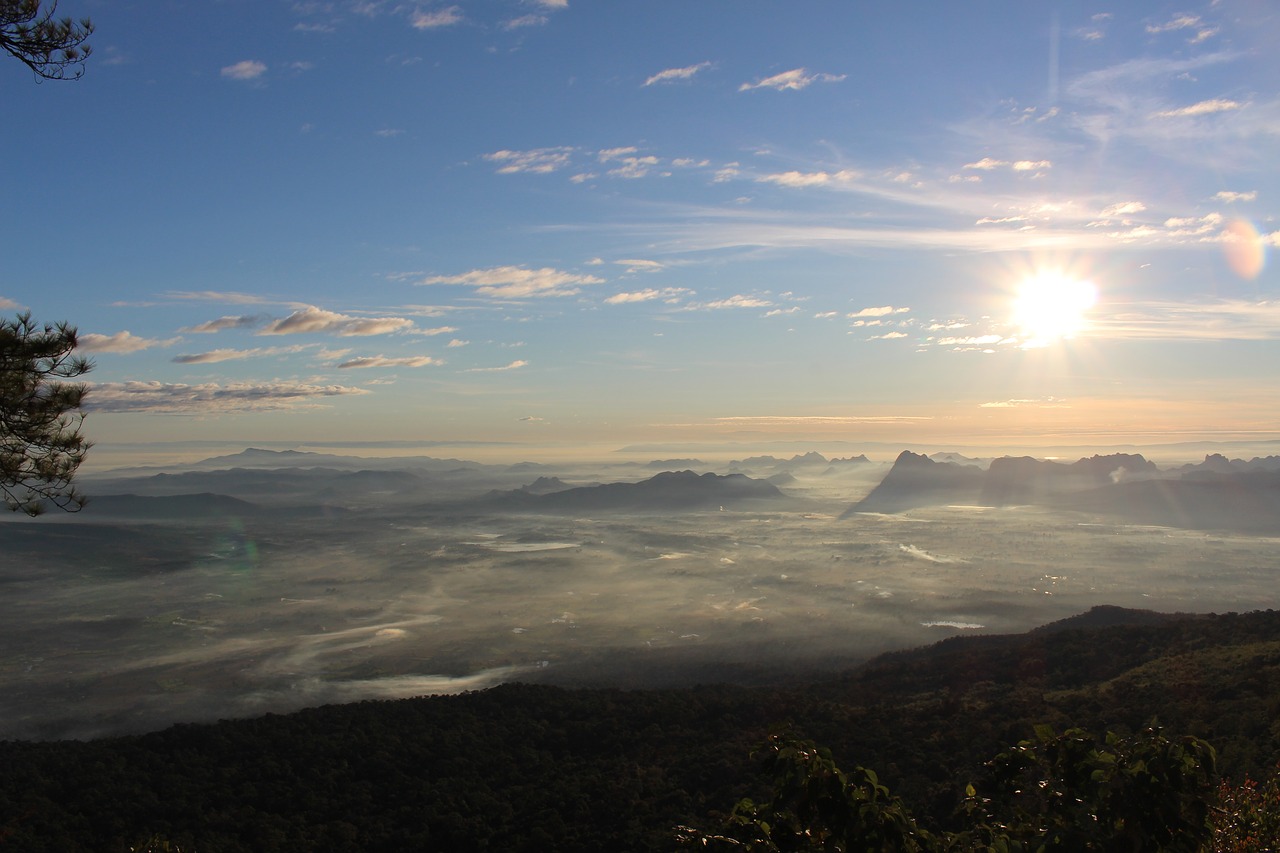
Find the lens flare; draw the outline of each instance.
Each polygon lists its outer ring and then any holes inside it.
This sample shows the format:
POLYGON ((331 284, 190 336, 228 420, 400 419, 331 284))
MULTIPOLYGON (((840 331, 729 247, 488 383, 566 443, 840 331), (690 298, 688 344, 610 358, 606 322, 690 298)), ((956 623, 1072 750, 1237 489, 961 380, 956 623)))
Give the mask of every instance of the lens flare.
POLYGON ((1251 222, 1241 219, 1230 221, 1225 227, 1222 234, 1223 249, 1228 264, 1234 273, 1245 280, 1255 279, 1263 270, 1265 263, 1265 246, 1262 238, 1251 222))

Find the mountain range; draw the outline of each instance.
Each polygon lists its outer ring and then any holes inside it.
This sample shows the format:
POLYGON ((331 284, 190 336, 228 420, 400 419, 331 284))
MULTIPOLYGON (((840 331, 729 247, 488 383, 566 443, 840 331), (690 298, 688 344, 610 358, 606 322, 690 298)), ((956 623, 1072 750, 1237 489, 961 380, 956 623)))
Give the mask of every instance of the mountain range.
POLYGON ((921 507, 943 505, 1007 506, 1034 505, 1110 516, 1136 523, 1200 529, 1226 529, 1249 532, 1280 531, 1280 457, 1233 461, 1212 453, 1201 463, 1163 471, 1139 454, 1096 455, 1069 463, 1023 457, 994 458, 985 468, 965 462, 941 461, 905 450, 878 486, 845 513, 845 517, 862 512, 894 513, 921 507))
POLYGON ((619 482, 546 491, 528 487, 502 492, 493 492, 480 500, 489 509, 544 512, 603 510, 651 511, 732 508, 738 509, 745 506, 786 501, 787 497, 772 483, 738 474, 720 475, 712 473, 697 474, 691 470, 663 472, 637 483, 619 482))

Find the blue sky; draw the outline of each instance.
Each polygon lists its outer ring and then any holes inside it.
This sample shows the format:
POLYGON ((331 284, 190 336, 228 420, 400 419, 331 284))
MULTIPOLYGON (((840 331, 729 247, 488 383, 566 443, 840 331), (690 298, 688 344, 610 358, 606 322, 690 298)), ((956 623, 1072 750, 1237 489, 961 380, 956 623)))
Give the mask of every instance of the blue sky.
POLYGON ((101 445, 182 440, 593 443, 819 440, 1037 444, 1280 437, 1280 307, 1274 263, 1280 141, 1280 11, 1267 2, 1081 4, 518 0, 445 3, 62 0, 59 12, 94 19, 93 55, 80 82, 37 84, 16 61, 0 65, 7 116, 0 309, 75 323, 95 364, 87 430, 101 445))

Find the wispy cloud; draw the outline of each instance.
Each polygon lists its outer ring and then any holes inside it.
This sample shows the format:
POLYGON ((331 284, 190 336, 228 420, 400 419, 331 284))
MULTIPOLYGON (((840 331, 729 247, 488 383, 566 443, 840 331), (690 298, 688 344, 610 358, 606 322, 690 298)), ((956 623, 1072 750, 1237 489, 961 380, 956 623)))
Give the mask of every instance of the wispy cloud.
POLYGON ((1227 99, 1210 99, 1187 106, 1173 109, 1156 112, 1153 117, 1160 118, 1176 118, 1195 117, 1217 113, 1242 109, 1244 105, 1236 101, 1227 99))
POLYGON ((883 317, 898 314, 907 313, 911 310, 906 307, 882 306, 864 308, 846 315, 847 319, 874 318, 883 317))
POLYGON ((522 151, 502 150, 482 155, 485 159, 498 164, 497 174, 508 174, 525 173, 544 174, 556 171, 569 165, 573 151, 572 147, 553 147, 522 151))
POLYGON ((676 301, 681 296, 689 292, 686 288, 665 288, 663 289, 646 289, 638 291, 617 293, 605 299, 605 303, 611 305, 640 303, 657 300, 676 301))
POLYGON ((1089 335, 1110 338, 1185 340, 1280 340, 1280 301, 1251 301, 1238 299, 1200 302, 1153 301, 1112 306, 1110 314, 1093 318, 1089 335))
POLYGON ((228 304, 280 304, 275 301, 261 295, 230 291, 231 292, 215 291, 170 291, 164 294, 168 298, 193 301, 203 301, 228 304))
POLYGON ((1064 400, 1050 396, 1036 399, 1012 399, 980 403, 978 408, 1019 408, 1024 407, 1047 408, 1062 408, 1067 406, 1064 400))
POLYGON ((665 264, 657 261, 645 259, 621 259, 613 262, 614 264, 627 267, 626 273, 653 272, 657 272, 665 269, 665 264))
POLYGON ((108 353, 125 354, 137 352, 156 347, 167 347, 177 342, 179 338, 163 339, 153 339, 136 336, 126 330, 110 335, 91 333, 78 335, 78 349, 88 353, 108 353))
POLYGON ((276 335, 310 333, 327 333, 342 336, 363 336, 378 335, 407 329, 413 326, 413 320, 397 317, 367 318, 355 317, 325 310, 313 305, 295 312, 284 318, 273 321, 256 333, 260 335, 276 335))
POLYGON ((847 169, 832 173, 822 171, 806 173, 795 171, 764 175, 757 178, 757 182, 773 183, 785 187, 798 188, 846 183, 856 180, 859 176, 858 172, 847 169))
POLYGON ((723 424, 743 424, 769 426, 808 425, 879 424, 907 423, 934 419, 928 416, 910 416, 888 415, 866 416, 813 416, 797 415, 789 416, 729 416, 713 418, 713 421, 723 424))
POLYGON ((255 383, 208 383, 195 385, 166 383, 155 381, 131 381, 133 382, 92 384, 84 409, 93 412, 159 412, 197 415, 254 411, 273 411, 314 405, 314 401, 322 398, 368 394, 366 389, 339 385, 320 385, 282 381, 255 383))
POLYGON ((254 60, 245 60, 221 68, 221 77, 241 81, 251 81, 259 78, 266 73, 267 67, 264 63, 254 60))
POLYGON ((1244 192, 1220 191, 1214 195, 1213 199, 1226 203, 1249 202, 1256 200, 1257 196, 1257 190, 1244 192))
POLYGON ((1166 22, 1161 24, 1151 24, 1146 26, 1146 33, 1155 34, 1193 28, 1198 28, 1202 26, 1202 22, 1199 16, 1184 13, 1176 15, 1166 22))
POLYGON ((513 30, 531 27, 546 25, 550 20, 547 16, 538 14, 529 14, 507 20, 502 23, 503 30, 513 30))
POLYGON ((260 325, 268 319, 265 315, 226 316, 182 329, 184 332, 206 334, 231 329, 253 328, 260 325))
POLYGON ((443 364, 440 360, 427 356, 399 357, 388 357, 380 355, 354 358, 341 362, 336 367, 340 369, 363 369, 383 367, 419 367, 443 364))
POLYGON ((1175 15, 1165 23, 1146 25, 1147 34, 1156 34, 1189 30, 1194 30, 1194 34, 1186 41, 1193 45, 1199 44, 1218 34, 1221 28, 1207 24, 1198 16, 1184 13, 1175 15))
POLYGON ((184 354, 173 357, 172 362, 183 364, 197 364, 218 363, 227 361, 279 355, 294 354, 312 348, 309 346, 294 346, 290 347, 276 347, 243 349, 223 348, 195 354, 184 354))
POLYGON ((606 280, 593 275, 571 273, 551 268, 530 269, 518 266, 502 266, 475 270, 458 275, 428 277, 419 283, 426 285, 463 285, 475 287, 478 294, 489 297, 502 298, 553 297, 574 295, 581 291, 579 286, 602 283, 606 280))
POLYGON ((429 11, 418 10, 413 12, 410 17, 410 22, 413 27, 420 30, 435 29, 456 25, 464 20, 461 9, 457 6, 451 6, 446 8, 429 11))
POLYGON ((803 68, 798 68, 760 79, 753 83, 744 83, 740 85, 739 91, 747 91, 756 89, 767 88, 779 91, 797 91, 805 88, 815 82, 831 83, 844 80, 847 75, 838 75, 826 73, 818 73, 810 74, 803 68))
POLYGON ((1012 161, 1000 160, 989 157, 985 157, 977 161, 964 164, 962 168, 966 170, 991 171, 1007 167, 1015 172, 1042 171, 1052 168, 1052 162, 1048 160, 1031 160, 1027 159, 1012 161))
POLYGON ((725 299, 704 303, 697 307, 712 309, 751 308, 770 307, 773 303, 768 300, 758 297, 738 294, 725 299))
POLYGON ((661 71, 647 78, 643 85, 648 86, 661 83, 668 83, 692 79, 697 73, 712 66, 708 60, 694 65, 677 68, 669 68, 661 71))
POLYGON ((515 360, 503 366, 498 367, 478 368, 471 368, 463 372, 500 372, 519 369, 527 366, 529 362, 522 360, 515 360))
POLYGON ((620 164, 609 170, 607 174, 611 176, 632 179, 640 178, 646 176, 653 167, 659 164, 659 158, 651 155, 637 156, 637 149, 633 147, 619 147, 621 148, 605 149, 598 152, 597 157, 600 162, 605 163, 615 162, 620 164))
POLYGON ((1099 212, 1099 216, 1107 219, 1144 212, 1147 208, 1143 202, 1137 201, 1127 201, 1114 203, 1104 208, 1099 212))

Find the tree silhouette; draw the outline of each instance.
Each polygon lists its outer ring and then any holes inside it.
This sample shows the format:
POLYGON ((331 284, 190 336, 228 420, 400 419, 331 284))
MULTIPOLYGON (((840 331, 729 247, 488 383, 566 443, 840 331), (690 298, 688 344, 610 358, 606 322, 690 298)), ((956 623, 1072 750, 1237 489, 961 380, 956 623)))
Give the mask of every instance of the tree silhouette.
POLYGON ((26 65, 40 78, 54 80, 77 79, 84 74, 84 63, 92 50, 85 42, 95 29, 87 17, 77 22, 70 17, 54 18, 58 0, 50 0, 42 10, 41 0, 0 0, 0 47, 26 65))
POLYGON ((7 508, 36 516, 50 505, 69 511, 78 511, 86 502, 71 480, 91 445, 80 432, 84 416, 79 412, 87 386, 60 380, 76 378, 88 372, 93 366, 87 359, 72 355, 77 343, 76 330, 65 323, 37 325, 28 313, 11 320, 0 321, 0 490, 7 508))

